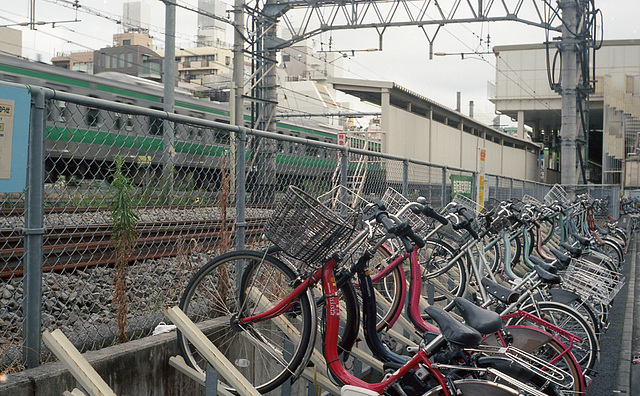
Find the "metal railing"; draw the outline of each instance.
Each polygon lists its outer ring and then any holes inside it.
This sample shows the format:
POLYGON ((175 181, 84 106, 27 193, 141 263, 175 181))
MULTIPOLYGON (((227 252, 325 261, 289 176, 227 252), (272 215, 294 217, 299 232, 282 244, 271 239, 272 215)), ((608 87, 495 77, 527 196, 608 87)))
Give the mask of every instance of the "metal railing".
MULTIPOLYGON (((136 224, 137 238, 127 256, 126 276, 128 309, 126 334, 129 339, 149 336, 156 325, 165 320, 163 309, 177 304, 187 281, 208 259, 227 250, 262 246, 261 229, 287 185, 295 185, 316 196, 339 184, 348 186, 364 196, 381 196, 389 186, 410 197, 425 196, 434 207, 448 204, 452 191, 470 181, 475 187, 479 176, 466 170, 443 167, 402 157, 370 152, 307 138, 265 132, 204 119, 28 86, 32 100, 27 185, 23 192, 0 193, 1 269, 0 297, 0 372, 35 366, 54 357, 41 345, 40 332, 60 328, 80 351, 97 349, 118 343, 114 278, 119 256, 114 249, 112 208, 117 191, 111 183, 117 158, 124 160, 120 172, 131 181, 130 205, 140 218, 136 224)), ((500 199, 521 198, 526 194, 541 200, 551 186, 487 174, 488 197, 500 199)), ((617 216, 619 189, 615 186, 583 186, 596 198, 610 197, 611 215, 617 216)))

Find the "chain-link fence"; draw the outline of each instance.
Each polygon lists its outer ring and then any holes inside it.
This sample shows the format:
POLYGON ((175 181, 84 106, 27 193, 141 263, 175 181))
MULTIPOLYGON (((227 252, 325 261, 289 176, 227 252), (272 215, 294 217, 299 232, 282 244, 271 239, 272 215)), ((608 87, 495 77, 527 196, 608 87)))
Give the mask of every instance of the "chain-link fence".
MULTIPOLYGON (((1 214, 0 353, 0 372, 20 369, 22 365, 35 366, 54 357, 40 345, 40 331, 60 328, 81 351, 97 349, 117 343, 123 334, 129 339, 147 336, 164 319, 163 308, 175 305, 192 274, 209 259, 230 249, 262 247, 261 228, 288 185, 295 185, 313 195, 319 195, 340 184, 366 198, 381 197, 388 186, 412 198, 423 196, 436 208, 449 202, 453 193, 475 194, 480 176, 472 172, 443 167, 364 150, 335 145, 335 135, 314 133, 303 128, 285 130, 280 135, 227 125, 213 119, 194 117, 32 87, 31 147, 40 142, 30 153, 28 185, 24 192, 0 194, 1 214), (117 297, 116 287, 119 274, 127 281, 124 297, 117 297), (132 225, 127 210, 136 216, 132 235, 117 231, 132 225), (122 333, 123 319, 115 320, 126 304, 126 326, 122 333)), ((487 174, 484 198, 509 199, 530 195, 542 201, 550 186, 487 174)), ((619 193, 610 187, 587 187, 595 198, 609 197, 614 207, 619 193)))

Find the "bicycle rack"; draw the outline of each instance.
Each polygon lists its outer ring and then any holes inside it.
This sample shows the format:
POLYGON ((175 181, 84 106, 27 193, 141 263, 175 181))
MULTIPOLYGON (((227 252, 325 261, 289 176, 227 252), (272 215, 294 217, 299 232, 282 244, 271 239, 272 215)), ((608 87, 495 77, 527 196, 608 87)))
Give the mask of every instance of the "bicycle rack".
MULTIPOLYGON (((58 358, 63 363, 85 391, 91 396, 115 396, 115 393, 89 363, 80 353, 60 330, 57 329, 52 332, 46 331, 43 333, 42 338, 45 344, 58 358)), ((85 394, 82 390, 75 388, 71 392, 67 391, 63 392, 65 396, 84 396, 85 394)))
MULTIPOLYGON (((170 319, 208 361, 207 373, 202 373, 188 366, 181 356, 175 356, 170 358, 169 364, 206 388, 206 396, 218 394, 225 396, 233 394, 218 386, 219 374, 242 395, 260 395, 223 355, 218 351, 219 356, 209 356, 205 354, 210 350, 218 350, 197 327, 178 307, 167 309, 166 314, 170 319), (233 383, 240 378, 245 381, 245 385, 233 383), (244 393, 240 390, 249 391, 248 385, 251 389, 250 393, 244 393), (233 369, 229 373, 226 369, 233 369)), ((340 396, 340 389, 335 385, 323 374, 316 371, 311 367, 306 367, 300 376, 310 382, 311 386, 317 385, 335 396, 340 396)), ((315 349, 311 359, 317 369, 326 367, 323 356, 315 349)), ((291 381, 286 381, 281 388, 281 395, 291 394, 291 381)), ((280 320, 276 321, 277 325, 284 329, 294 329, 291 325, 286 323, 286 319, 279 317, 280 320)), ((291 338, 297 335, 288 330, 287 335, 291 338)))

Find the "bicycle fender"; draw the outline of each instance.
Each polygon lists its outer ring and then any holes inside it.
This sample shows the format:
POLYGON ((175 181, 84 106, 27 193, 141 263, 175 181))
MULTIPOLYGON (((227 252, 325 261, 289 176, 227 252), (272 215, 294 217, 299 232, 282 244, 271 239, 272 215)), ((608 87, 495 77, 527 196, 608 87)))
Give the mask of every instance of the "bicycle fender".
MULTIPOLYGON (((553 338, 552 335, 541 330, 525 326, 515 325, 513 326, 505 326, 505 330, 511 335, 513 340, 510 345, 526 352, 531 352, 541 347, 553 338)), ((496 334, 491 334, 484 338, 481 344, 491 346, 502 347, 504 346, 496 334)))
POLYGON ((517 379, 523 383, 537 376, 533 372, 527 369, 518 363, 508 358, 496 356, 485 356, 478 358, 477 363, 479 367, 495 369, 509 376, 517 379))
POLYGON ((553 301, 558 302, 564 304, 570 304, 581 298, 580 296, 574 292, 562 289, 550 289, 549 292, 551 295, 553 301))

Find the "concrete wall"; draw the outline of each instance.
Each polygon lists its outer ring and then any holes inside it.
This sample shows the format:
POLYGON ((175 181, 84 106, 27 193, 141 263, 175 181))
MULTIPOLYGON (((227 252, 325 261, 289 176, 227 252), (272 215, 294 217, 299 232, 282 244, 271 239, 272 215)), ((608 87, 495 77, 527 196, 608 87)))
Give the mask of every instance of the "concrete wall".
MULTIPOLYGON (((150 396, 171 395, 204 395, 204 389, 194 382, 171 367, 168 362, 170 356, 177 355, 176 333, 172 332, 125 343, 93 352, 89 352, 84 355, 93 367, 119 396, 130 395, 146 395, 150 396)), ((53 362, 15 374, 9 374, 6 383, 0 383, 0 396, 38 396, 61 395, 65 391, 79 386, 61 362, 53 362)))
POLYGON ((388 111, 390 129, 387 138, 386 153, 402 156, 421 161, 429 162, 436 165, 465 169, 471 171, 479 171, 479 148, 486 148, 486 154, 485 173, 501 174, 507 177, 522 178, 529 180, 538 180, 536 156, 524 149, 506 146, 493 142, 482 137, 442 123, 395 106, 389 106, 388 111))
POLYGON ((394 106, 390 106, 389 110, 391 119, 394 120, 392 123, 393 132, 388 139, 388 153, 404 153, 399 155, 404 156, 429 162, 430 152, 429 119, 425 117, 409 112, 394 106))

